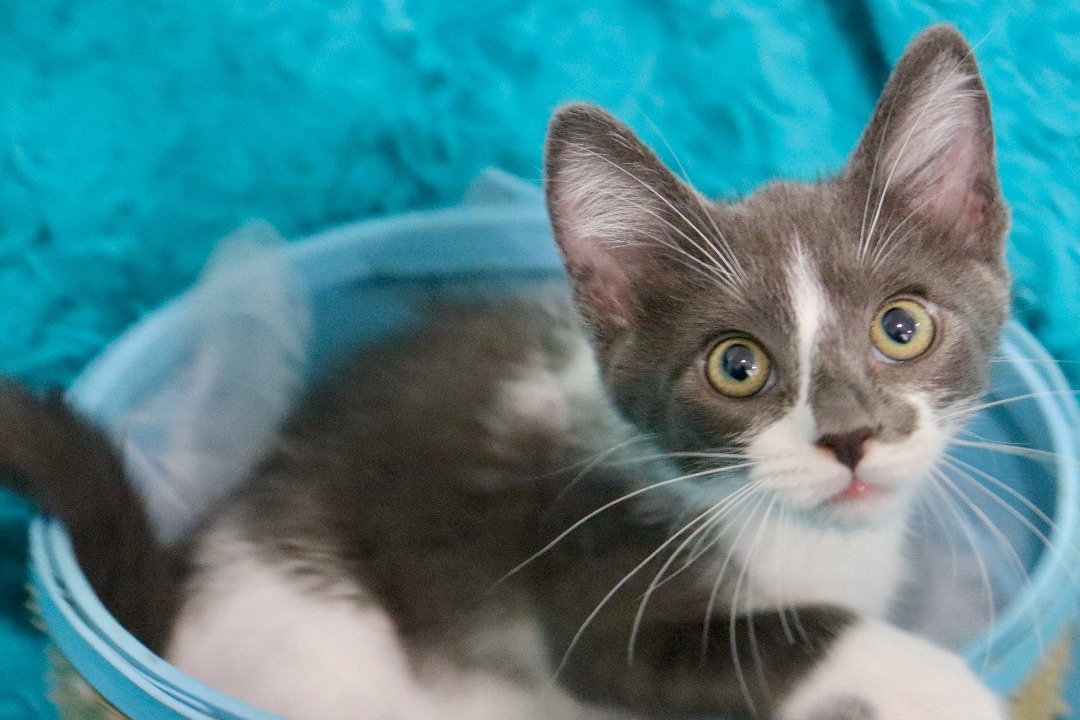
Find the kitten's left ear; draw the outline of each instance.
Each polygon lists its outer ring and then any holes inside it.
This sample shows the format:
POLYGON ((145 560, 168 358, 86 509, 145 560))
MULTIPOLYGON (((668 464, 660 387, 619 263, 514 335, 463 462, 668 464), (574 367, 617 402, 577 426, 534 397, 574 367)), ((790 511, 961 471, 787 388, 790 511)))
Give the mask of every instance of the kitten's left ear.
POLYGON ((903 212, 961 240, 976 257, 995 264, 1003 263, 1004 238, 1008 219, 997 176, 989 101, 971 48, 955 28, 939 24, 923 32, 910 43, 894 69, 845 173, 868 187, 872 213, 882 197, 901 201, 903 212))
POLYGON ((674 264, 688 265, 694 270, 711 268, 718 275, 733 261, 721 255, 719 249, 703 228, 709 228, 702 201, 690 187, 678 179, 625 125, 598 107, 577 103, 557 110, 550 123, 545 154, 545 188, 553 231, 572 281, 578 308, 602 351, 641 319, 651 294, 672 295, 675 277, 667 271, 674 264))

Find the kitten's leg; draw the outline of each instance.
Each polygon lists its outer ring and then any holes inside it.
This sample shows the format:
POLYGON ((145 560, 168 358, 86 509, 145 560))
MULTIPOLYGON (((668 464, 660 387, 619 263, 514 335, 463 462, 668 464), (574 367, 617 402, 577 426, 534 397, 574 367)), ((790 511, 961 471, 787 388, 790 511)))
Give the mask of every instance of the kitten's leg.
POLYGON ((628 705, 638 712, 685 715, 742 712, 752 717, 786 720, 1002 720, 1007 718, 997 699, 955 655, 882 622, 863 619, 838 608, 815 606, 785 612, 765 611, 713 622, 706 636, 701 623, 650 623, 639 630, 633 663, 626 660, 626 635, 609 624, 575 649, 565 671, 567 682, 594 699, 628 705))
POLYGON ((781 720, 999 720, 1007 717, 1000 703, 959 657, 924 640, 879 621, 860 619, 839 636, 823 659, 792 691, 780 705, 776 716, 781 720))

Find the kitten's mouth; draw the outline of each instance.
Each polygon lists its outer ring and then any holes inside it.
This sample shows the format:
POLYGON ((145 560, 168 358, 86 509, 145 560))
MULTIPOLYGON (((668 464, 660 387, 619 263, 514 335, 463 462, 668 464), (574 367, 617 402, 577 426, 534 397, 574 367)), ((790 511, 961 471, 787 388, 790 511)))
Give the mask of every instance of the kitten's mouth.
POLYGON ((879 485, 867 482, 853 475, 849 483, 839 492, 829 498, 825 503, 833 506, 858 503, 875 499, 883 495, 887 491, 879 485))

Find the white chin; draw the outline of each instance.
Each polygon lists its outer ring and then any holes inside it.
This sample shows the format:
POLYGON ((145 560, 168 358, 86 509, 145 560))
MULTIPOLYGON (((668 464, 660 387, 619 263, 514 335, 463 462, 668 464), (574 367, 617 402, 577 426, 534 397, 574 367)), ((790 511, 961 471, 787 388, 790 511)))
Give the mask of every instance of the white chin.
POLYGON ((798 514, 810 524, 820 526, 830 526, 839 529, 858 529, 894 523, 898 517, 906 517, 906 508, 911 504, 912 492, 908 486, 897 489, 879 489, 872 493, 856 498, 840 497, 833 495, 809 507, 804 506, 798 514))

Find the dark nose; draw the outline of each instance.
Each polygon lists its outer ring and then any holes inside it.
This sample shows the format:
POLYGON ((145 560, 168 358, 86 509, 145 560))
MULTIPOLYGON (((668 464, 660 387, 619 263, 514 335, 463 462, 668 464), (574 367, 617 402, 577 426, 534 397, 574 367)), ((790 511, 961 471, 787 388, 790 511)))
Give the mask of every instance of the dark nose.
POLYGON ((860 429, 848 432, 822 435, 816 442, 817 446, 831 450, 840 463, 853 471, 864 454, 864 442, 874 434, 870 428, 860 428, 860 429))

